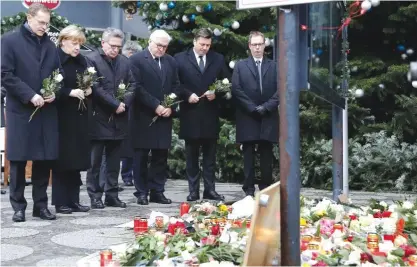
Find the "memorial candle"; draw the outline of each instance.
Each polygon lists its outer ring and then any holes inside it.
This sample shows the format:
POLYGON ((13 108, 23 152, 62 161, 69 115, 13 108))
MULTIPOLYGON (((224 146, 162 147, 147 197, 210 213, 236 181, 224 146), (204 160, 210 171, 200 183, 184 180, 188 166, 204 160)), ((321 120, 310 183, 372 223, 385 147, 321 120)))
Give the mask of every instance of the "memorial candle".
POLYGON ((104 267, 108 265, 112 260, 112 251, 110 250, 105 250, 100 252, 100 267, 104 267))
POLYGON ((180 206, 180 216, 183 216, 184 214, 188 214, 190 207, 189 203, 185 202, 183 202, 180 206))

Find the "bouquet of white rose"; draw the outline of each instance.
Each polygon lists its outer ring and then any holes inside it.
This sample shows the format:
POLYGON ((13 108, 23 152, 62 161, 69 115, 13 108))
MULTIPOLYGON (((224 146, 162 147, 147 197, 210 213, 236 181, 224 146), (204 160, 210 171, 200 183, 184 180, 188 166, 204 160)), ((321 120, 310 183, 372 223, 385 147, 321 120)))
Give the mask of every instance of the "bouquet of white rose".
MULTIPOLYGON (((42 88, 39 93, 41 93, 43 98, 49 98, 55 95, 58 90, 60 89, 61 85, 61 81, 63 80, 63 76, 59 73, 59 69, 53 71, 51 75, 47 78, 44 79, 42 83, 42 88)), ((31 121, 33 117, 40 107, 37 107, 30 117, 29 122, 31 121)))
POLYGON ((231 84, 227 78, 222 79, 224 80, 217 80, 210 86, 208 90, 213 93, 217 92, 218 93, 225 93, 225 96, 228 100, 231 96, 231 92, 230 94, 231 88, 231 84))
MULTIPOLYGON (((83 90, 85 95, 87 90, 93 86, 99 79, 104 78, 102 77, 97 77, 96 73, 97 73, 94 67, 89 67, 81 74, 77 73, 77 85, 79 89, 83 90)), ((78 109, 84 110, 86 107, 84 101, 80 99, 80 101, 78 109)))
MULTIPOLYGON (((124 83, 120 83, 117 90, 115 95, 114 96, 118 101, 123 102, 125 99, 125 97, 133 93, 131 92, 129 92, 128 89, 130 85, 129 82, 126 86, 124 83)), ((109 119, 109 123, 113 118, 113 114, 112 114, 109 119)))
MULTIPOLYGON (((171 95, 166 95, 165 94, 164 99, 161 104, 163 106, 166 108, 170 107, 176 104, 183 102, 183 100, 175 101, 177 99, 177 95, 174 93, 169 94, 171 95)), ((154 123, 155 123, 158 118, 158 116, 155 116, 152 120, 152 121, 149 126, 150 126, 154 123)))

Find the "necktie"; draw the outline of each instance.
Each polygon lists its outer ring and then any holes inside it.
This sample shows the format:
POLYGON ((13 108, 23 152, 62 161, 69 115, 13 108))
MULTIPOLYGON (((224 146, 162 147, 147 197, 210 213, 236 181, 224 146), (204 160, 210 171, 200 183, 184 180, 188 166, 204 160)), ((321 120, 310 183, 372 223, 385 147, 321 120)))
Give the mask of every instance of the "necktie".
POLYGON ((155 57, 155 60, 159 68, 161 69, 160 60, 160 58, 155 57))
POLYGON ((261 67, 261 63, 258 59, 258 61, 256 61, 256 63, 258 71, 259 80, 260 90, 262 94, 262 72, 261 67))
POLYGON ((201 72, 203 73, 204 71, 205 66, 204 65, 203 56, 199 56, 199 60, 200 58, 199 63, 199 67, 201 72))

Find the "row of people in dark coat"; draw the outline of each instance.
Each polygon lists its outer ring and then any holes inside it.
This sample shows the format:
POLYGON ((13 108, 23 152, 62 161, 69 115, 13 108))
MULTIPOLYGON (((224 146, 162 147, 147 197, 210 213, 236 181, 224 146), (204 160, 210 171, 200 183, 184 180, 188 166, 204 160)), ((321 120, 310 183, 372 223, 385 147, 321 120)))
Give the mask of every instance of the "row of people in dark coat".
MULTIPOLYGON (((10 161, 10 200, 15 211, 13 221, 24 221, 27 203, 24 197, 24 168, 28 159, 33 161, 32 176, 34 207, 33 215, 45 219, 57 218, 48 210, 46 188, 48 183, 49 169, 53 170, 53 187, 52 202, 58 212, 88 211, 89 207, 79 204, 80 171, 87 170, 87 190, 91 200, 91 208, 100 209, 106 206, 127 207, 118 197, 118 186, 122 141, 128 139, 134 152, 134 182, 138 204, 146 205, 150 202, 168 204, 172 202, 164 195, 167 169, 168 151, 171 147, 172 119, 176 112, 175 107, 165 107, 161 104, 166 96, 174 94, 184 101, 180 105, 180 137, 186 141, 187 175, 190 193, 187 197, 188 201, 198 200, 200 196, 200 181, 199 154, 202 147, 204 189, 202 198, 218 200, 225 199, 215 191, 215 160, 219 123, 217 96, 208 92, 208 88, 217 79, 230 78, 223 56, 210 50, 212 33, 206 29, 197 30, 194 40, 194 47, 173 57, 165 53, 172 38, 164 30, 156 30, 150 35, 148 47, 128 58, 118 54, 125 38, 122 31, 110 28, 103 32, 101 48, 85 57, 79 54, 80 47, 86 40, 80 28, 69 26, 60 32, 58 48, 49 40, 45 32, 49 24, 50 11, 40 4, 33 4, 29 9, 26 23, 17 32, 6 34, 2 39, 2 82, 7 91, 7 156, 10 161), (61 90, 54 96, 44 99, 40 93, 42 81, 58 68, 63 72, 64 78, 61 90), (87 90, 77 89, 76 75, 89 67, 94 67, 100 79, 97 84, 87 90), (100 186, 99 177, 103 154, 105 153, 106 168, 105 187, 100 186), (129 87, 122 100, 115 97, 120 87, 129 87), (80 111, 78 107, 80 99, 86 103, 87 109, 80 111), (28 118, 36 107, 41 107, 29 123, 28 118)), ((276 76, 276 63, 262 56, 266 42, 262 33, 254 32, 249 37, 249 46, 252 56, 236 64, 232 80, 232 94, 236 104, 237 142, 243 143, 245 180, 243 189, 247 195, 253 195, 255 190, 254 157, 256 144, 261 152, 261 190, 272 183, 272 143, 277 143, 278 103, 276 76)))

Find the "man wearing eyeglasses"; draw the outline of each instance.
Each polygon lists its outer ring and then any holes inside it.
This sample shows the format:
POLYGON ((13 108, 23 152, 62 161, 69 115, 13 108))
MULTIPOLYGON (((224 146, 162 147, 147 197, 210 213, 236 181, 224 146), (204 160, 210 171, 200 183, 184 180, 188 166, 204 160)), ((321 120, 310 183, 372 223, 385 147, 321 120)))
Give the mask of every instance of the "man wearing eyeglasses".
POLYGON ((14 210, 13 221, 18 222, 25 222, 25 213, 27 202, 24 196, 25 184, 25 168, 28 160, 32 161, 33 209, 33 216, 48 220, 53 220, 57 217, 49 212, 48 206, 47 187, 53 162, 58 156, 58 127, 57 112, 54 95, 48 98, 41 96, 42 82, 45 78, 50 77, 53 72, 61 68, 55 44, 49 39, 46 33, 50 20, 51 11, 40 3, 34 3, 28 8, 27 21, 16 31, 4 34, 1 39, 1 82, 6 90, 6 99, 7 141, 6 145, 7 157, 10 162, 10 201, 14 210), (38 108, 31 121, 29 116, 38 108))
POLYGON ((147 205, 151 202, 166 204, 170 204, 171 200, 165 197, 164 193, 167 173, 167 164, 168 150, 171 146, 172 124, 172 114, 175 107, 166 107, 162 105, 164 98, 172 94, 177 94, 179 81, 178 82, 177 67, 174 58, 165 53, 171 40, 169 34, 163 30, 156 30, 150 35, 149 42, 149 46, 141 52, 137 53, 130 57, 131 67, 134 77, 137 83, 136 92, 131 123, 134 152, 134 184, 137 190, 134 194, 137 198, 137 203, 141 205, 147 205), (151 153, 150 166, 148 169, 149 151, 151 153), (153 124, 152 121, 156 115, 157 119, 153 124))
POLYGON ((260 32, 251 32, 248 39, 248 44, 251 54, 248 58, 237 63, 234 70, 232 80, 232 95, 236 102, 236 142, 243 144, 244 164, 244 178, 243 191, 248 195, 254 196, 255 188, 255 175, 254 164, 256 152, 260 153, 260 160, 261 178, 258 184, 259 190, 263 190, 273 182, 272 172, 273 164, 273 144, 278 142, 278 107, 279 103, 277 85, 277 67, 275 62, 269 59, 264 56, 265 42, 264 35, 260 32))
POLYGON ((104 205, 116 207, 125 208, 126 204, 119 199, 118 194, 118 179, 120 168, 121 149, 122 141, 127 137, 128 125, 128 114, 127 110, 133 98, 133 91, 136 85, 130 70, 130 65, 127 58, 119 54, 124 38, 124 34, 121 30, 113 28, 107 28, 103 33, 102 37, 101 48, 87 55, 87 59, 89 67, 94 67, 97 72, 97 77, 102 77, 93 87, 93 98, 92 117, 90 121, 91 150, 91 167, 87 172, 87 189, 91 202, 91 209, 103 209, 104 205), (103 151, 105 154, 105 162, 106 168, 104 189, 100 184, 99 180, 103 151), (103 190, 105 193, 105 201, 103 205, 102 200, 103 190), (119 97, 121 91, 125 88, 126 92, 119 97))

